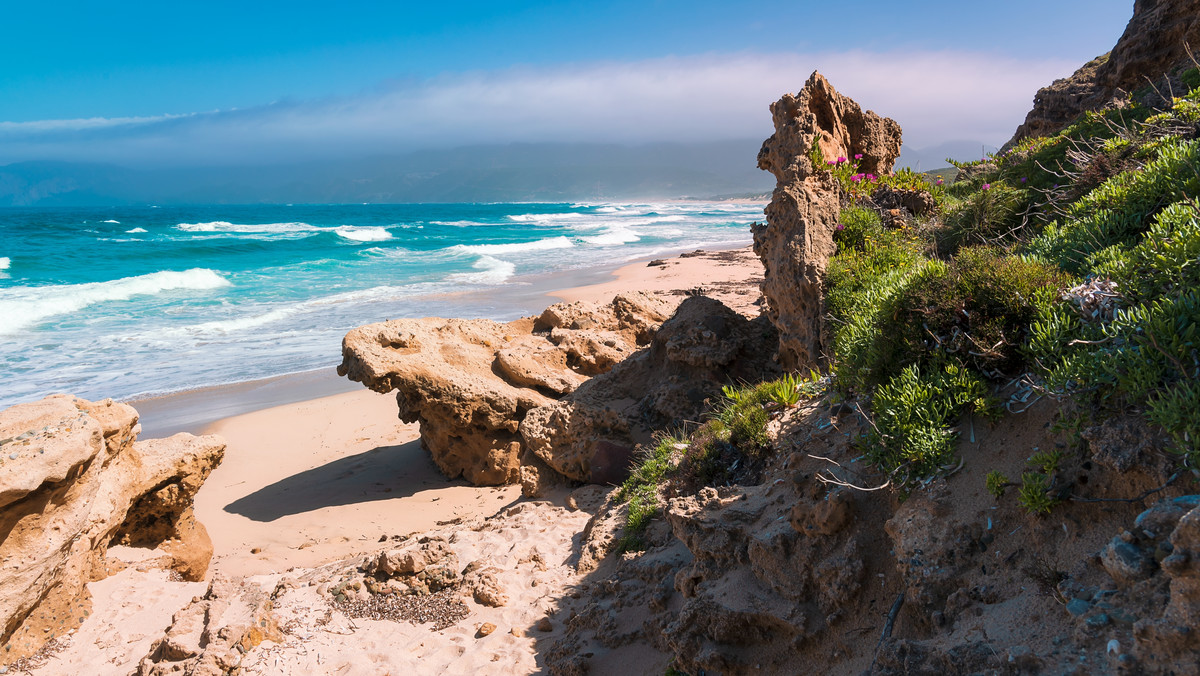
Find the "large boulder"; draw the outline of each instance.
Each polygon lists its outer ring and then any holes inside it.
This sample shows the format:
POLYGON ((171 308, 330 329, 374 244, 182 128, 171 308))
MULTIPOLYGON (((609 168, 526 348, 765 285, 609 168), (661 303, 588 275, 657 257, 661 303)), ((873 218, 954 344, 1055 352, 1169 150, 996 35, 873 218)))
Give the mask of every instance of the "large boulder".
POLYGON ((1037 92, 1033 107, 1005 148, 1025 138, 1052 135, 1064 128, 1084 112, 1124 106, 1132 93, 1154 82, 1159 82, 1164 95, 1180 95, 1177 71, 1195 65, 1188 53, 1188 45, 1193 49, 1200 47, 1200 0, 1135 0, 1132 17, 1124 33, 1110 52, 1087 63, 1068 78, 1060 79, 1037 92))
POLYGON ((858 158, 860 172, 878 174, 890 172, 901 149, 901 129, 895 121, 861 109, 854 101, 838 93, 825 78, 815 71, 798 95, 787 94, 770 106, 776 132, 764 142, 758 156, 758 168, 772 172, 778 181, 766 211, 766 223, 753 227, 754 249, 765 266, 763 287, 766 314, 780 332, 779 361, 788 370, 821 362, 826 342, 824 335, 822 287, 826 265, 836 249, 833 237, 840 211, 839 191, 823 167, 813 166, 812 150, 818 147, 826 160, 858 158))
POLYGON ((762 319, 750 320, 710 297, 694 296, 687 298, 672 317, 661 325, 648 347, 627 358, 606 373, 592 378, 566 397, 530 411, 519 427, 526 449, 561 475, 576 480, 597 483, 615 483, 624 477, 636 444, 648 442, 655 431, 681 425, 684 421, 697 420, 709 402, 719 399, 722 386, 736 381, 757 382, 774 370, 770 360, 777 338, 769 324, 762 319))
POLYGON ((407 422, 420 422, 421 440, 441 470, 450 478, 462 477, 476 485, 515 484, 520 478, 522 439, 517 428, 531 410, 552 404, 558 398, 573 391, 593 375, 605 372, 649 341, 659 323, 669 317, 677 301, 641 292, 617 296, 610 304, 566 303, 549 306, 541 315, 504 323, 481 319, 471 320, 431 318, 394 320, 353 329, 343 340, 343 361, 337 372, 378 392, 396 391, 400 417, 407 422))
POLYGON ((34 653, 49 639, 77 624, 90 611, 86 583, 106 576, 111 568, 106 556, 110 544, 121 543, 162 549, 158 561, 191 581, 203 579, 213 550, 206 531, 193 517, 192 499, 206 477, 221 462, 226 444, 218 437, 180 434, 165 440, 134 441, 140 428, 134 408, 107 400, 95 403, 60 394, 37 402, 18 405, 0 412, 0 600, 0 645, 8 646, 3 658, 10 661, 34 653))

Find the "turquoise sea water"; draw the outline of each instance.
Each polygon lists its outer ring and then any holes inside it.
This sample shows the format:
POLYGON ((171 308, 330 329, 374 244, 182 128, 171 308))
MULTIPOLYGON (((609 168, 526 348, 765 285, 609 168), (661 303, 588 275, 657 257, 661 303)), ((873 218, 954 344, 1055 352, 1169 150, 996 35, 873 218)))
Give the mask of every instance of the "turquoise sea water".
POLYGON ((435 315, 508 319, 540 310, 548 302, 540 293, 576 281, 558 273, 610 267, 635 259, 693 249, 748 245, 750 223, 762 217, 761 205, 717 203, 618 204, 517 204, 234 206, 0 209, 0 407, 58 392, 123 399, 304 371, 340 363, 340 339, 350 327, 391 318, 435 315))

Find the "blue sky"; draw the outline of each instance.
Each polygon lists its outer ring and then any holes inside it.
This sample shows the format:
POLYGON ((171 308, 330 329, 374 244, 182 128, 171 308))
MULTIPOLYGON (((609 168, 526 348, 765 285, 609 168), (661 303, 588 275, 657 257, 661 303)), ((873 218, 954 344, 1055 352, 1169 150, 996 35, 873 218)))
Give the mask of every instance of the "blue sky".
POLYGON ((173 2, 169 3, 5 2, 0 45, 0 163, 24 159, 87 159, 149 163, 175 161, 218 162, 364 152, 483 141, 608 140, 621 142, 755 136, 769 129, 765 106, 786 90, 796 91, 812 69, 821 69, 839 89, 901 122, 914 146, 964 137, 999 144, 1020 121, 1036 89, 1113 46, 1131 15, 1132 0, 1083 0, 935 3, 891 2, 675 2, 646 0, 604 3, 173 2))

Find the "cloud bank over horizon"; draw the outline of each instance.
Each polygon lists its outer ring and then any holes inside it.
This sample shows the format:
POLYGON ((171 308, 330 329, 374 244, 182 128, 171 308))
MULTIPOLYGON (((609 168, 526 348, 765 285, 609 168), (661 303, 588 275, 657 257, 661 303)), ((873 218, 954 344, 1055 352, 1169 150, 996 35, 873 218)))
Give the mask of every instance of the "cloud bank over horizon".
POLYGON ((897 120, 903 128, 907 147, 921 148, 959 139, 998 145, 1007 140, 1030 107, 1034 93, 1057 77, 1069 75, 1077 65, 1060 60, 1028 60, 966 52, 923 52, 879 53, 853 51, 839 53, 723 54, 452 73, 425 80, 390 81, 353 96, 277 101, 249 108, 150 116, 0 123, 0 164, 34 160, 103 162, 131 166, 262 165, 487 144, 560 142, 637 144, 767 137, 772 129, 767 106, 786 92, 797 92, 813 70, 820 70, 837 88, 867 108, 897 120))

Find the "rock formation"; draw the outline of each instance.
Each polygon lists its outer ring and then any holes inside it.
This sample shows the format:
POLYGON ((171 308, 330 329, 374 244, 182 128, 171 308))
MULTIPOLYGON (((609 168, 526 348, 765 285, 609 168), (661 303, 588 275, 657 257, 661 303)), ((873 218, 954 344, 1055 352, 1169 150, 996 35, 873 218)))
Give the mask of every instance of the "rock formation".
POLYGON ((61 394, 37 402, 18 405, 0 412, 0 568, 0 645, 5 645, 4 662, 34 653, 44 642, 78 624, 88 609, 86 582, 104 578, 111 570, 105 554, 111 543, 150 547, 162 545, 159 562, 193 582, 204 578, 212 552, 211 540, 192 514, 192 497, 223 456, 225 443, 217 437, 180 434, 164 440, 134 441, 140 428, 134 408, 107 400, 95 403, 61 394))
POLYGON ((595 376, 566 397, 530 411, 519 426, 526 448, 559 474, 575 480, 597 483, 617 483, 623 478, 636 444, 649 442, 652 432, 698 419, 708 403, 720 397, 722 385, 742 381, 757 381, 773 369, 770 360, 776 334, 764 320, 750 320, 709 297, 695 296, 686 299, 671 318, 662 324, 648 346, 601 375, 595 376))
POLYGON ((1053 135, 1068 125, 1084 112, 1125 105, 1130 94, 1153 83, 1161 83, 1165 75, 1177 95, 1181 94, 1178 80, 1171 77, 1180 69, 1194 65, 1186 49, 1200 49, 1200 0, 1135 0, 1133 15, 1125 31, 1111 52, 1090 61, 1068 78, 1060 79, 1037 92, 1033 107, 1006 147, 1026 138, 1053 135))
POLYGON ((840 211, 839 191, 822 167, 813 166, 814 147, 826 161, 862 156, 858 161, 861 172, 879 174, 890 172, 901 149, 901 129, 895 121, 861 109, 857 103, 835 91, 826 79, 815 71, 798 95, 787 94, 770 106, 776 132, 765 141, 758 155, 758 167, 775 175, 777 184, 766 210, 766 224, 754 226, 754 249, 766 268, 763 290, 767 315, 780 332, 779 360, 787 370, 821 362, 824 348, 822 287, 825 268, 835 249, 833 234, 840 211))
POLYGON ((267 639, 280 641, 281 635, 277 622, 271 613, 271 598, 254 584, 217 577, 211 583, 204 597, 198 598, 175 614, 165 635, 157 641, 139 666, 137 676, 166 676, 170 674, 185 674, 189 676, 220 676, 237 673, 244 654, 267 639))
POLYGON ((548 405, 581 385, 588 377, 604 372, 648 342, 658 324, 670 316, 675 303, 646 293, 619 295, 610 304, 564 303, 549 307, 539 316, 507 322, 431 318, 398 320, 364 326, 349 332, 343 342, 343 361, 337 372, 382 393, 396 390, 400 416, 406 422, 420 421, 422 441, 441 470, 450 478, 462 477, 476 485, 500 485, 519 481, 522 443, 517 427, 532 409, 548 405))

